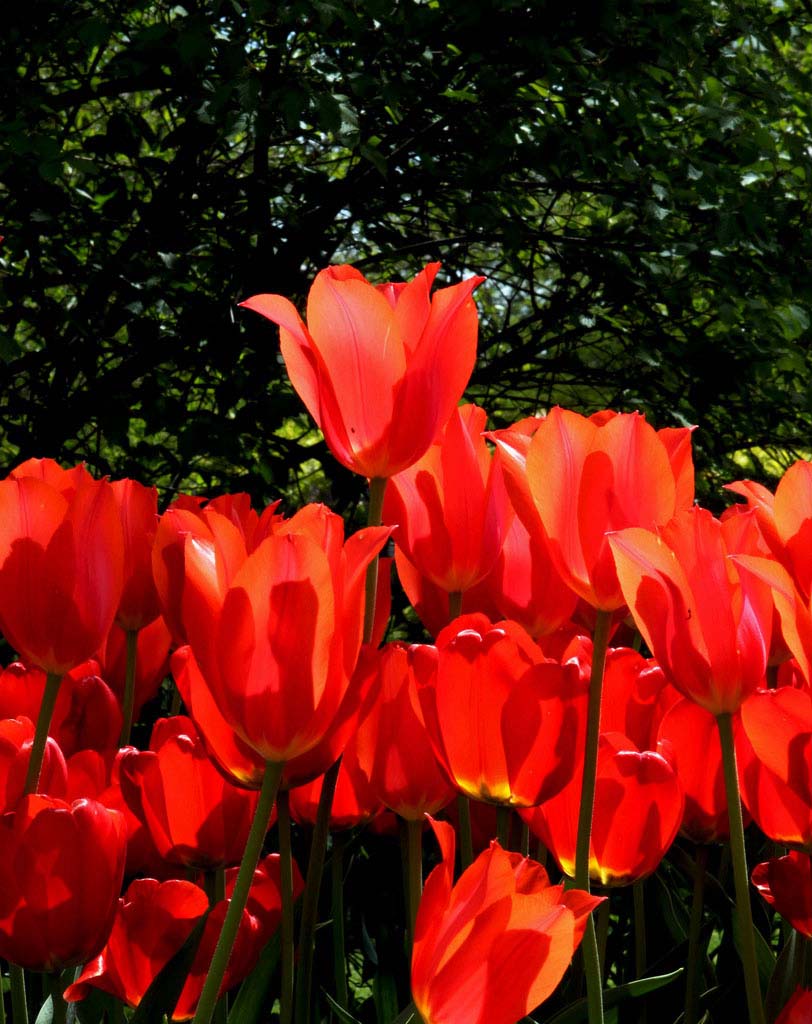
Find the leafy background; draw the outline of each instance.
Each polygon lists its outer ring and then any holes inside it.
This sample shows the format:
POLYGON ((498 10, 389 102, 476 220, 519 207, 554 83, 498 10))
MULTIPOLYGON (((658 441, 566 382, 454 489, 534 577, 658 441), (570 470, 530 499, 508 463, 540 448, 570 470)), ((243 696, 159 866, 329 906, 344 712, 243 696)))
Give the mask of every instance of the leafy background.
POLYGON ((302 308, 312 276, 329 262, 353 262, 376 281, 411 276, 428 260, 442 259, 444 285, 475 272, 489 277, 477 294, 481 315, 480 359, 467 395, 487 407, 496 427, 557 402, 588 412, 605 406, 643 410, 657 426, 693 424, 702 499, 719 503, 719 484, 738 475, 764 479, 810 449, 812 238, 808 229, 812 175, 812 6, 808 0, 636 0, 598 3, 502 0, 384 0, 131 2, 7 4, 0 34, 0 91, 7 116, 0 128, 1 201, 0 456, 5 469, 29 455, 88 461, 92 470, 158 483, 166 501, 178 491, 248 490, 258 502, 285 494, 291 504, 317 497, 348 514, 363 496, 363 484, 334 464, 286 381, 274 327, 235 304, 262 290, 287 294, 302 308))

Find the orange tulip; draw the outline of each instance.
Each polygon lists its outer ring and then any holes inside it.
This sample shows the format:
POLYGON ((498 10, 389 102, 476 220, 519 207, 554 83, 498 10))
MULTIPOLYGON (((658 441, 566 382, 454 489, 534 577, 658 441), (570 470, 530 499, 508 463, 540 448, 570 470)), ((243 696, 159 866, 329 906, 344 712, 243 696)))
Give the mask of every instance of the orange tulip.
POLYGON ((512 501, 532 536, 541 526, 548 538, 553 562, 566 583, 594 608, 612 612, 624 604, 606 532, 636 526, 652 529, 667 522, 679 509, 689 507, 693 499, 693 470, 690 454, 690 430, 656 432, 640 414, 616 414, 607 410, 588 418, 555 406, 528 441, 526 429, 500 432, 493 436, 502 451, 512 501))
POLYGON ((623 595, 648 646, 673 686, 715 715, 736 712, 747 695, 763 682, 767 662, 774 606, 769 586, 750 573, 740 573, 730 555, 726 534, 739 528, 734 519, 721 523, 705 510, 697 508, 679 514, 657 534, 639 527, 623 530, 609 536, 623 595))
POLYGON ((256 295, 240 304, 279 324, 282 354, 291 382, 321 430, 333 455, 346 467, 369 478, 387 478, 415 463, 428 449, 452 413, 465 388, 475 363, 478 315, 470 294, 484 278, 477 276, 429 295, 439 264, 430 264, 408 284, 386 284, 376 288, 351 266, 333 266, 319 272, 309 292, 306 326, 290 300, 275 294, 256 295))
POLYGON ((361 645, 364 580, 367 565, 385 543, 390 528, 370 528, 357 532, 344 543, 342 519, 320 506, 307 506, 260 543, 234 572, 224 570, 217 545, 203 537, 187 536, 184 550, 183 625, 200 672, 221 715, 239 741, 266 762, 283 763, 312 749, 328 732, 347 693, 361 645))
POLYGON ((584 693, 577 666, 548 661, 519 625, 506 621, 492 625, 484 616, 477 614, 458 618, 438 636, 437 670, 418 677, 421 708, 439 763, 463 793, 475 799, 521 807, 532 806, 556 794, 572 777, 584 743, 582 733, 584 693))
POLYGON ((441 436, 417 462, 391 479, 384 498, 383 521, 398 526, 394 536, 397 546, 420 573, 448 593, 467 591, 482 579, 494 566, 513 516, 502 477, 502 466, 491 457, 483 435, 486 411, 472 404, 455 409, 441 436))
POLYGON ((583 937, 589 913, 604 900, 575 889, 565 891, 562 885, 551 886, 544 867, 515 853, 506 852, 494 841, 452 886, 454 862, 454 832, 449 824, 431 821, 444 858, 427 879, 416 920, 411 979, 414 1002, 425 1024, 514 1024, 547 998, 559 983, 583 937))
MULTIPOLYGON (((595 801, 590 842, 589 875, 594 882, 607 886, 626 885, 643 878, 655 870, 675 838, 682 820, 684 801, 682 789, 673 766, 664 755, 670 752, 663 746, 660 752, 637 750, 633 742, 619 733, 603 733, 600 738, 597 766, 595 801)), ((564 872, 574 877, 577 820, 582 788, 580 772, 561 792, 539 807, 519 812, 522 817, 551 851, 564 872)))
POLYGON ((392 642, 370 656, 365 662, 365 671, 371 676, 372 692, 355 737, 355 745, 360 765, 367 776, 373 792, 392 811, 407 820, 422 821, 425 813, 434 814, 454 798, 456 791, 436 759, 420 706, 417 680, 418 674, 430 675, 436 667, 436 648, 392 642))

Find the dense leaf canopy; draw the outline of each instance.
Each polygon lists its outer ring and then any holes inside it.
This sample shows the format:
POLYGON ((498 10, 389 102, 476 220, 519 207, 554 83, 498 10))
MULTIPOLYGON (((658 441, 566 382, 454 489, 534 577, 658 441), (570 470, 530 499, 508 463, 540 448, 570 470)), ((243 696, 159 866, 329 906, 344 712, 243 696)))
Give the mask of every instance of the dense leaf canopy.
POLYGON ((187 3, 43 0, 9 7, 0 39, 2 244, 2 456, 5 466, 33 454, 88 461, 92 469, 158 482, 167 498, 178 489, 249 489, 257 499, 326 497, 341 511, 355 503, 364 485, 334 464, 287 383, 273 326, 235 305, 253 292, 281 292, 301 305, 315 271, 331 262, 353 262, 376 281, 413 275, 430 258, 443 260, 442 284, 482 272, 480 359, 469 392, 500 425, 558 402, 587 412, 604 406, 644 409, 657 426, 692 423, 705 496, 734 475, 757 476, 808 451, 812 401, 812 236, 808 229, 812 188, 812 10, 807 0, 649 0, 561 5, 550 0, 412 0, 394 5, 377 0, 191 0, 187 3))

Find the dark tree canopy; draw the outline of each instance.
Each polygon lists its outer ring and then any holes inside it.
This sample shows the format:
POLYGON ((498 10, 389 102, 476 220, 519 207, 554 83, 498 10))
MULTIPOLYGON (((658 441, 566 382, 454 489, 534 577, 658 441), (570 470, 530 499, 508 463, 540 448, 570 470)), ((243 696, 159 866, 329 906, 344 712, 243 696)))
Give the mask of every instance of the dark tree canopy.
POLYGON ((429 259, 443 260, 443 283, 482 272, 480 359, 468 395, 488 408, 496 426, 558 402, 588 412, 606 406, 644 409, 656 426, 696 423, 696 457, 706 497, 734 475, 764 478, 771 458, 781 464, 808 452, 812 407, 812 236, 808 230, 812 189, 812 8, 807 0, 637 0, 596 3, 338 0, 189 0, 185 3, 39 0, 7 7, 0 41, 2 235, 2 454, 5 467, 31 454, 88 461, 92 469, 156 482, 165 490, 248 490, 261 498, 327 496, 339 510, 355 503, 363 487, 330 460, 283 374, 274 327, 235 304, 255 291, 286 293, 302 308, 312 275, 329 262, 353 262, 376 281, 413 275, 429 259))

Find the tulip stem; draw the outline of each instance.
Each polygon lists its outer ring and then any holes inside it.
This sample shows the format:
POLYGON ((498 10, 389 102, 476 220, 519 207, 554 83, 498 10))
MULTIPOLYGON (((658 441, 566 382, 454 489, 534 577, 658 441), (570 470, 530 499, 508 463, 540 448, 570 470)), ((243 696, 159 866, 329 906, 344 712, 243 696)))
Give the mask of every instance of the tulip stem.
POLYGON ((299 934, 299 963, 295 996, 295 1019, 298 1024, 309 1024, 311 1012, 311 1001, 313 981, 314 942, 318 913, 318 901, 328 841, 330 817, 337 779, 341 763, 340 757, 324 775, 311 845, 302 904, 299 934))
POLYGON ((122 729, 119 743, 120 747, 129 745, 133 721, 135 696, 135 680, 137 656, 137 650, 138 630, 126 630, 126 659, 125 684, 122 708, 123 714, 122 729))
POLYGON ((706 873, 708 854, 708 848, 705 844, 696 846, 695 870, 689 928, 686 973, 686 983, 684 1024, 696 1024, 698 1015, 699 981, 701 976, 699 943, 703 914, 706 873))
POLYGON ((611 616, 609 612, 598 610, 595 624, 588 704, 587 726, 584 756, 583 778, 576 847, 574 886, 589 892, 589 857, 596 777, 599 736, 601 703, 604 669, 611 616))
MULTIPOLYGON (((586 737, 584 753, 581 800, 579 812, 573 887, 589 892, 589 858, 599 742, 601 702, 604 670, 611 620, 611 612, 599 609, 596 613, 588 704, 586 737)), ((594 923, 590 915, 584 942, 584 962, 586 975, 589 1024, 603 1024, 601 968, 594 923)))
POLYGON ((496 837, 503 850, 508 851, 510 846, 510 808, 505 805, 498 805, 496 809, 496 837))
POLYGON ((461 871, 465 871, 473 862, 473 849, 470 805, 468 797, 460 793, 457 798, 457 804, 460 838, 460 861, 461 871))
POLYGON ((731 713, 724 713, 717 716, 722 752, 730 828, 730 847, 732 858, 740 943, 740 956, 744 973, 750 1024, 765 1024, 765 1018, 758 972, 746 857, 744 834, 731 713))
POLYGON ((284 767, 282 763, 267 762, 258 802, 235 884, 221 931, 201 994, 193 1024, 210 1024, 218 996, 257 865, 259 860, 271 813, 284 767))
POLYGON ((23 795, 33 794, 37 792, 48 735, 61 680, 61 675, 48 673, 46 680, 45 689, 38 717, 24 786, 23 795))
POLYGON ((292 1016, 294 972, 294 931, 291 827, 289 801, 289 792, 285 788, 277 794, 277 813, 280 859, 281 917, 281 981, 280 1004, 280 1024, 290 1024, 292 1016))
POLYGON ((52 1007, 52 1015, 51 1020, 52 1024, 65 1024, 66 1018, 66 1005, 63 995, 63 988, 61 982, 61 973, 58 971, 48 973, 48 987, 50 991, 52 1007))
POLYGON ((463 594, 461 591, 455 591, 448 594, 449 614, 449 622, 451 622, 462 614, 463 594))
MULTIPOLYGON (((644 880, 640 879, 633 884, 633 902, 635 945, 635 979, 641 979, 645 976, 647 964, 647 936, 645 907, 644 880)), ((638 1014, 638 1024, 647 1024, 647 1007, 644 1000, 638 1014)))
POLYGON ((349 1004, 347 983, 344 914, 344 860, 345 838, 343 833, 336 833, 333 837, 331 867, 331 903, 333 938, 334 983, 336 1001, 341 1008, 347 1009, 349 1004))
POLYGON ((28 1017, 24 969, 18 965, 10 964, 11 1001, 12 1005, 12 1018, 15 1024, 28 1024, 28 1017))
MULTIPOLYGON (((369 643, 373 635, 378 578, 378 557, 374 557, 367 567, 365 583, 365 603, 363 637, 363 643, 369 643)), ((381 524, 383 503, 388 478, 371 478, 369 482, 369 497, 367 526, 377 526, 381 524)))
POLYGON ((410 947, 414 942, 416 917, 422 893, 423 880, 422 875, 422 841, 423 823, 419 820, 407 820, 406 824, 407 832, 407 865, 409 916, 409 935, 410 947))

